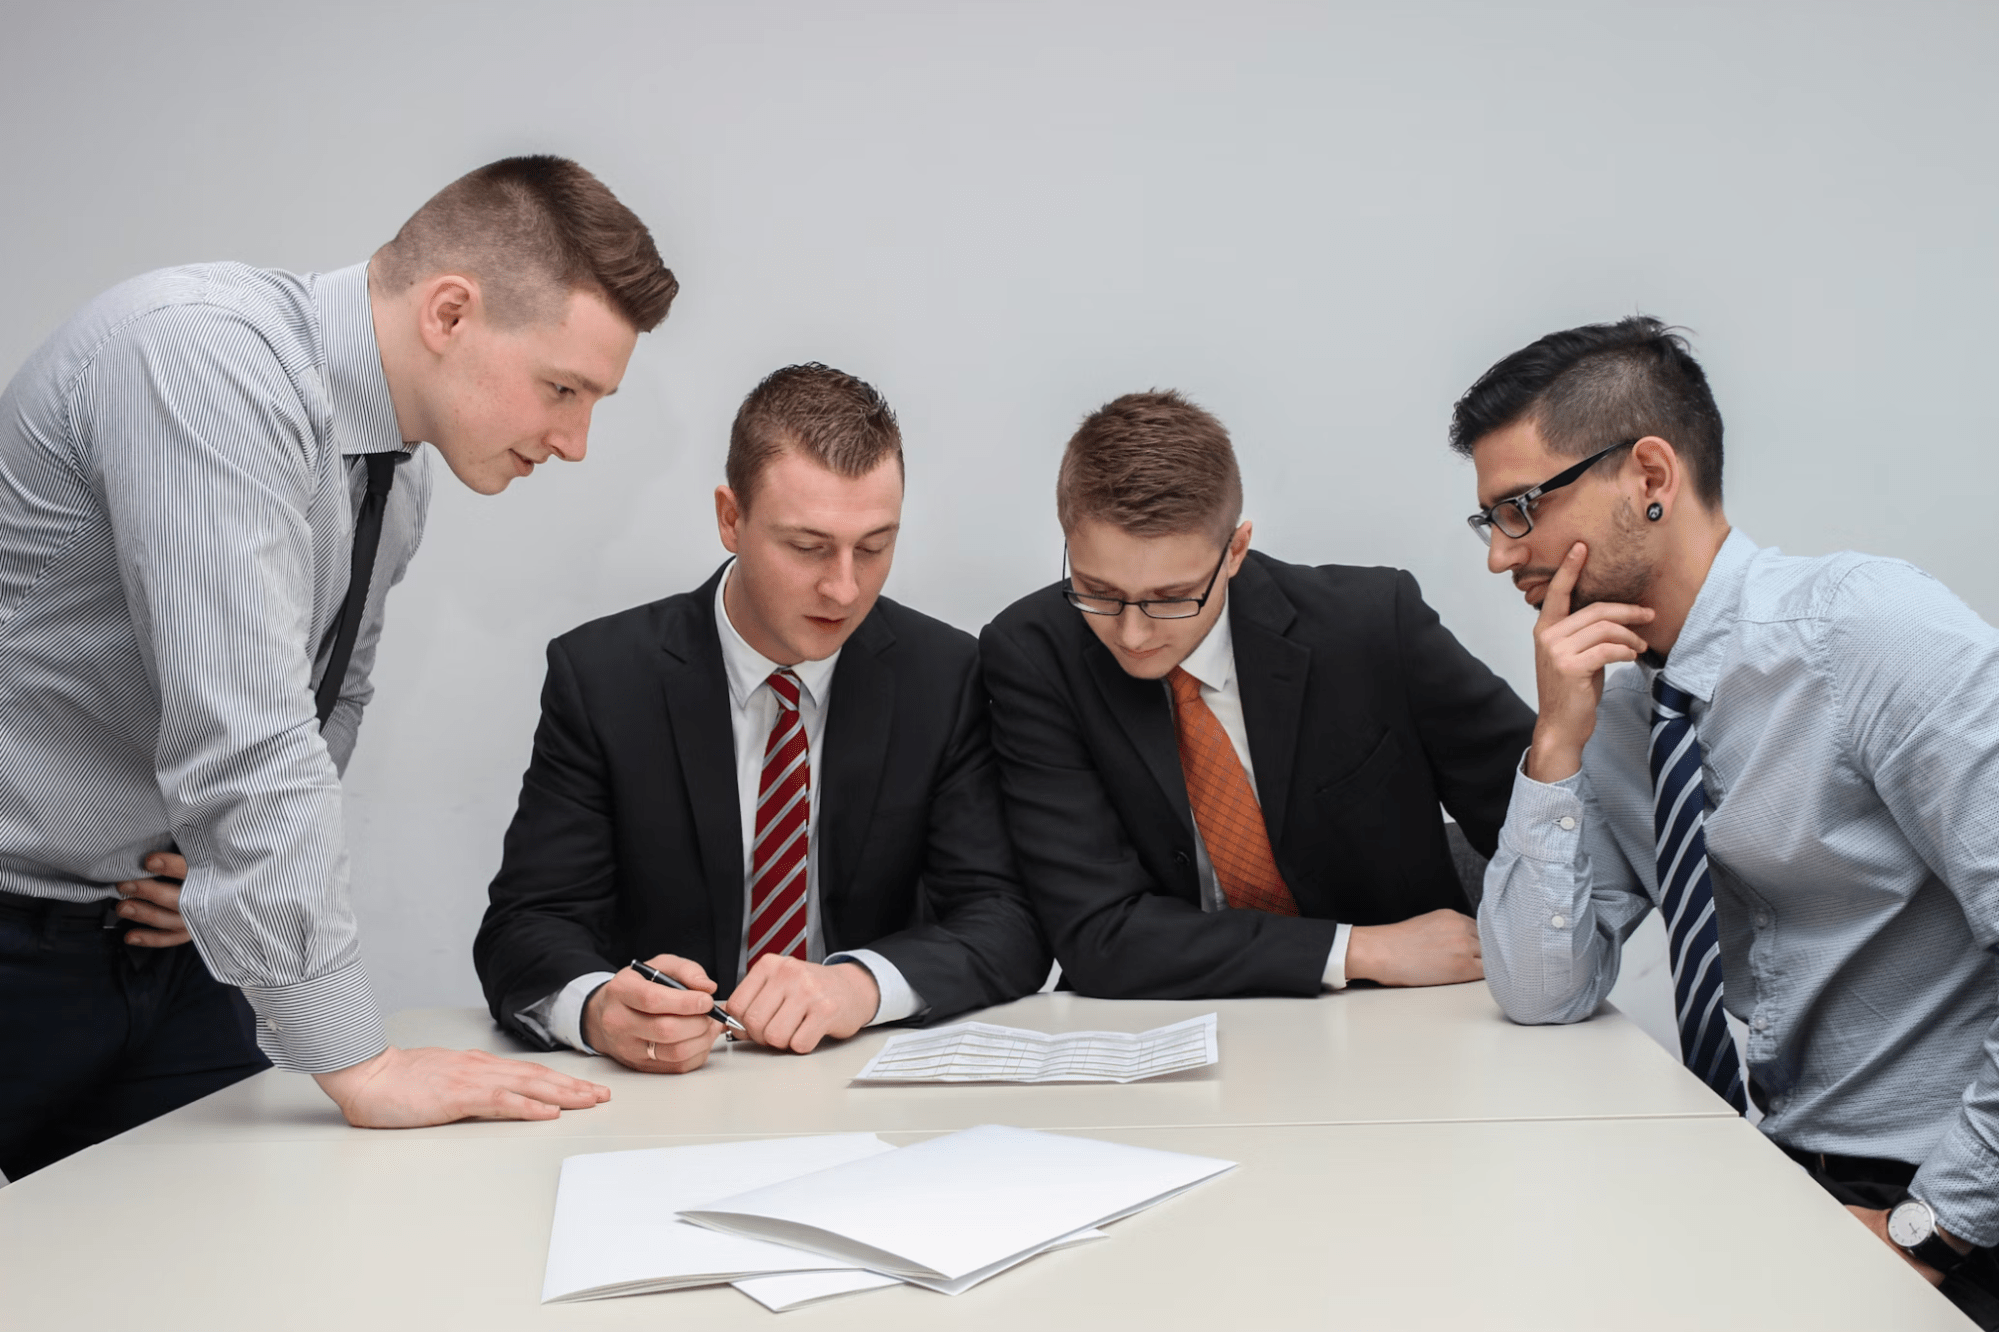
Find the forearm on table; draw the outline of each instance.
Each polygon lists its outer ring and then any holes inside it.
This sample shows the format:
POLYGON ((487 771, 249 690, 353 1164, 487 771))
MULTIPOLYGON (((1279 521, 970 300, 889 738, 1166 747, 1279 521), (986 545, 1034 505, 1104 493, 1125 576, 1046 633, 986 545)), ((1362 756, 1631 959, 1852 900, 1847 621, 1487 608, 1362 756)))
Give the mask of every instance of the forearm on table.
POLYGON ((1620 924, 1600 919, 1595 877, 1597 860, 1620 866, 1614 850, 1603 852, 1609 838, 1591 827, 1581 772, 1557 784, 1541 784, 1520 773, 1495 854, 1488 867, 1478 918, 1483 964, 1489 989, 1510 1019, 1527 1024, 1575 1022, 1593 1014, 1616 980, 1620 924), (1591 843, 1599 844, 1598 856, 1592 856, 1591 843))
POLYGON ((1166 999, 1220 998, 1248 994, 1314 996, 1323 993, 1327 964, 1340 926, 1335 921, 1249 912, 1203 912, 1193 905, 1157 894, 1140 894, 1135 901, 1118 902, 1093 914, 1078 914, 1067 928, 1059 915, 1048 923, 1066 979, 1082 994, 1111 998, 1166 999))
POLYGON ((553 1006, 557 998, 582 977, 612 975, 630 958, 614 959, 604 951, 610 944, 572 916, 540 911, 518 901, 496 884, 492 904, 474 939, 473 962, 496 1022, 532 1041, 553 1046, 577 1046, 577 1042, 550 1029, 548 1010, 537 1011, 537 1006, 553 1006))

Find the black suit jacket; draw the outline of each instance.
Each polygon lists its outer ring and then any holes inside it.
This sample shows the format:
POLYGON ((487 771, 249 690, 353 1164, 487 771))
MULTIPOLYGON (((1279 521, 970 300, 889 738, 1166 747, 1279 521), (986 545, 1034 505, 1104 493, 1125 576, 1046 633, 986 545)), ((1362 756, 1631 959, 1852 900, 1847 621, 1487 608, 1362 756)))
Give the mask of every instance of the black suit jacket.
POLYGON ((1535 714, 1442 626, 1407 572, 1379 568, 1291 566, 1252 550, 1228 590, 1228 610, 1250 754, 1274 857, 1302 915, 1201 911, 1193 825, 1165 686, 1128 676, 1054 584, 1016 602, 983 631, 981 650, 1010 825, 1021 867, 1068 984, 1090 995, 1159 998, 1318 993, 1338 923, 1386 925, 1439 907, 1468 907, 1446 839, 1440 802, 1482 854, 1491 855, 1535 714))
MULTIPOLYGON (((666 951, 699 961, 725 996, 735 988, 744 917, 744 865, 731 708, 714 611, 717 575, 699 589, 586 624, 552 642, 534 751, 473 955, 490 1007, 500 1024, 539 1044, 514 1015, 579 976, 666 951)), ((891 960, 927 1005, 930 1021, 1035 991, 1049 971, 1049 952, 1017 877, 1000 802, 972 636, 883 598, 849 639, 834 670, 820 764, 819 895, 826 952, 866 946, 891 960)))

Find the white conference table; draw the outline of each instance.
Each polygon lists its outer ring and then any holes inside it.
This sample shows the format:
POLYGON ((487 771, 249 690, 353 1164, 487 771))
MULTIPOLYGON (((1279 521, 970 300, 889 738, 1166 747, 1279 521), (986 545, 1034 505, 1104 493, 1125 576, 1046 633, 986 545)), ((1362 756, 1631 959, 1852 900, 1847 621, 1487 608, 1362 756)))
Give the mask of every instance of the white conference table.
MULTIPOLYGON (((742 1043, 719 1043, 707 1066, 692 1075, 664 1079, 576 1053, 533 1053, 498 1030, 482 1010, 418 1010, 397 1016, 390 1035, 399 1045, 446 1045, 520 1054, 613 1087, 610 1103, 554 1122, 452 1125, 413 1133, 433 1138, 571 1137, 729 1133, 738 1135, 952 1130, 984 1122, 1035 1128, 1313 1124, 1650 1116, 1730 1116, 1731 1110, 1614 1008, 1571 1028, 1523 1027, 1506 1021, 1482 983, 1411 990, 1355 989, 1313 1000, 1107 1001, 1062 992, 1036 995, 977 1014, 980 1021, 1046 1031, 1143 1030, 1214 1011, 1219 1014, 1219 1065, 1132 1085, 849 1087, 849 1082, 894 1030, 874 1029, 801 1058, 742 1043)), ((139 1143, 351 1135, 330 1103, 305 1076, 270 1073, 237 1085, 127 1135, 139 1143)))
MULTIPOLYGON (((0 1327, 333 1328, 1684 1327, 1969 1327, 1960 1314, 1615 1011, 1569 1029, 1506 1026, 1479 985, 1434 991, 1356 992, 1314 1000, 1130 1005, 1043 995, 980 1016, 1023 1026, 1141 1028, 1212 1009, 1220 1014, 1221 1063, 1198 1078, 1129 1086, 847 1088, 845 1081, 884 1037, 871 1033, 809 1058, 723 1048, 704 1074, 664 1079, 586 1066, 615 1088, 609 1105, 536 1125, 462 1125, 393 1134, 346 1129, 300 1077, 269 1073, 0 1189, 0 1327), (956 1298, 905 1287, 848 1296, 773 1315, 727 1287, 548 1307, 537 1302, 559 1163, 565 1155, 758 1135, 872 1128, 899 1143, 992 1120, 1233 1159, 1238 1169, 1109 1229, 1108 1240, 1037 1258, 956 1298)), ((397 1040, 512 1045, 466 1011, 423 1011, 396 1020, 397 1040)))

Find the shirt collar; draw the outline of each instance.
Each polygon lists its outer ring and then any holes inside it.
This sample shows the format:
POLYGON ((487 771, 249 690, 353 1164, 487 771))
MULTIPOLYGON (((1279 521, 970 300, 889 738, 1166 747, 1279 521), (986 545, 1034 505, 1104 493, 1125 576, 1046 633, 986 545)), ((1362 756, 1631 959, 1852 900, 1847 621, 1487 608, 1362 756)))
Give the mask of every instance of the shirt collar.
POLYGON ((1715 557, 1663 668, 1670 684, 1705 702, 1710 702, 1738 620, 1749 567, 1759 548, 1738 530, 1731 530, 1715 557))
MULTIPOLYGON (((1208 633, 1182 661, 1180 667, 1207 689, 1225 691, 1232 681, 1235 670, 1232 640, 1231 609, 1225 601, 1222 612, 1208 633)), ((1223 584, 1219 590, 1225 598, 1227 585, 1223 584)))
POLYGON ((325 354, 327 394, 332 407, 335 437, 344 456, 408 449, 403 441, 381 360, 368 289, 368 267, 366 262, 315 277, 313 299, 320 317, 325 354))
MULTIPOLYGON (((736 562, 732 561, 717 584, 714 611, 729 688, 734 706, 739 710, 745 707, 750 697, 780 666, 753 649, 736 629, 727 613, 724 594, 736 562)), ((823 660, 796 663, 790 668, 800 681, 804 694, 816 705, 823 707, 827 701, 831 679, 842 648, 823 660)))

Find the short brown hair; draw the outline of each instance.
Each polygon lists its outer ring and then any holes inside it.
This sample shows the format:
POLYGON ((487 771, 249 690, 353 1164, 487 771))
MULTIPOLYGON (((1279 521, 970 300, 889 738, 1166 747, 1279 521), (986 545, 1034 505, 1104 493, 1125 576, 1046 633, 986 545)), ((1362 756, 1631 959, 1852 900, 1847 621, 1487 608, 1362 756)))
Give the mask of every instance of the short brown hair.
POLYGON ((507 326, 556 315, 572 290, 595 291, 638 332, 649 332, 665 318, 679 284, 664 264, 645 225, 593 175, 571 160, 547 154, 502 159, 459 178, 427 201, 376 255, 375 273, 387 290, 398 291, 434 274, 459 271, 478 280, 493 319, 507 326))
POLYGON ((1218 419, 1177 392, 1156 390, 1120 396, 1086 417, 1066 447, 1057 482, 1058 521, 1066 532, 1086 520, 1103 521, 1135 536, 1159 536, 1211 530, 1223 538, 1237 526, 1243 504, 1240 474, 1228 433, 1218 419))
POLYGON ((856 478, 870 473, 890 455, 903 467, 901 436, 895 415, 877 389, 856 377, 815 362, 784 367, 767 376, 744 399, 733 423, 725 470, 727 482, 744 511, 748 509, 755 484, 771 461, 786 448, 795 450, 839 475, 856 478))

